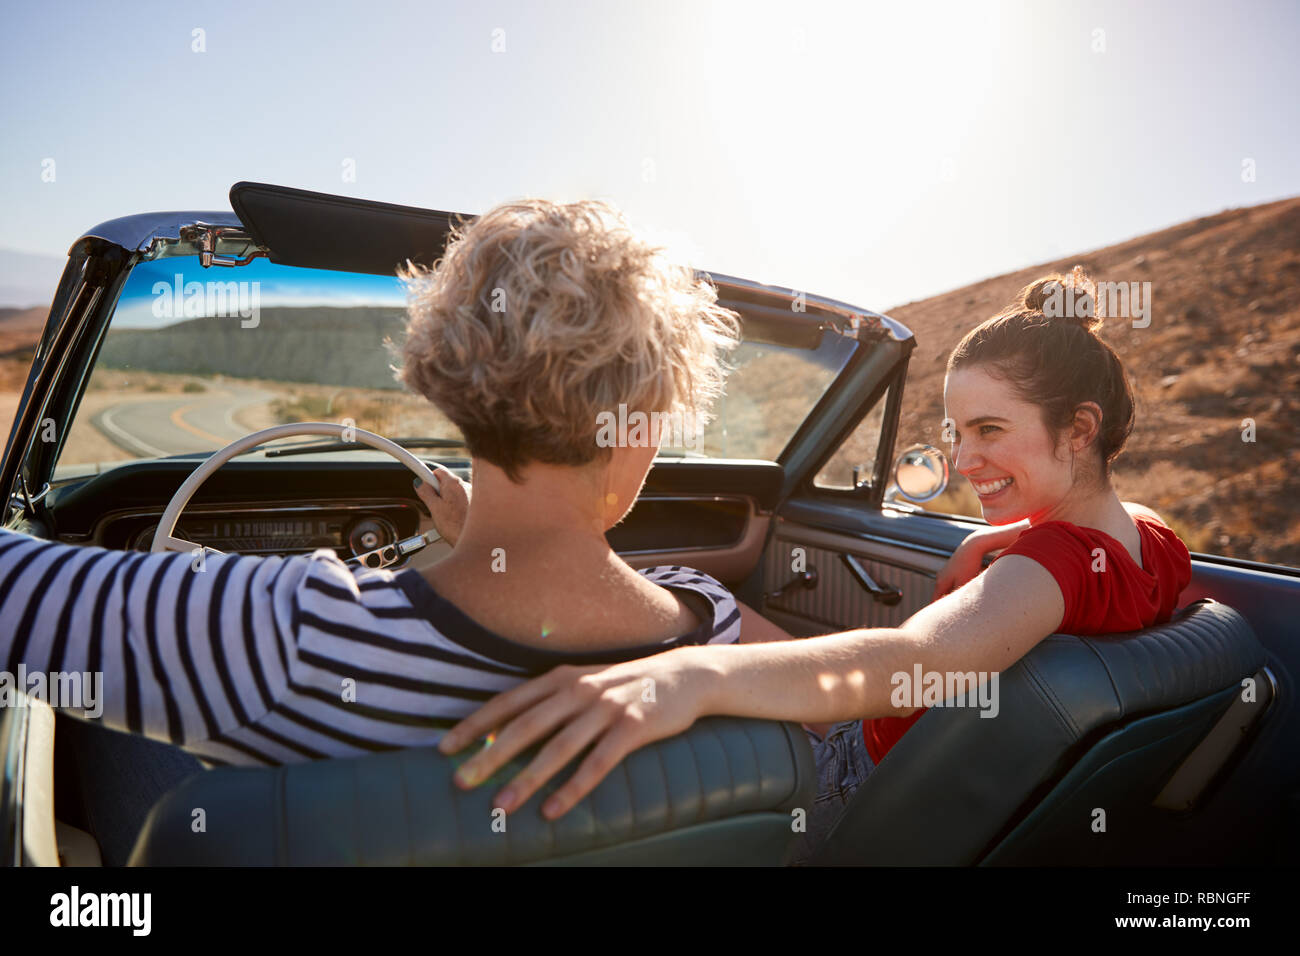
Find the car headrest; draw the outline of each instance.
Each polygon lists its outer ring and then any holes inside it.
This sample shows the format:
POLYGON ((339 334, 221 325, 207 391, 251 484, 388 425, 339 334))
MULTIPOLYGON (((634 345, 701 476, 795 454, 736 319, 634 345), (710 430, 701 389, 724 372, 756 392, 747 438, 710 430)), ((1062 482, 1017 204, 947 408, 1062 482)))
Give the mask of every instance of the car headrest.
POLYGON ((1060 718, 1090 729, 1130 717, 1188 703, 1222 689, 1253 673, 1264 660, 1264 652, 1247 621, 1235 609, 1206 598, 1187 607, 1167 624, 1128 634, 1084 637, 1053 635, 1025 658, 1026 668, 1052 689, 1059 702, 1060 718), (1108 686, 1109 693, 1097 693, 1108 686))
POLYGON ((460 759, 445 757, 430 747, 267 768, 224 768, 198 773, 169 793, 151 811, 130 860, 130 865, 416 865, 522 864, 572 856, 739 815, 765 812, 789 818, 793 809, 810 807, 816 786, 812 755, 805 734, 797 725, 726 717, 703 718, 685 733, 635 751, 581 803, 558 821, 545 821, 537 808, 574 770, 570 766, 509 818, 493 813, 492 798, 524 763, 519 759, 475 790, 463 791, 451 781, 460 759), (203 830, 195 832, 195 809, 202 808, 203 830))

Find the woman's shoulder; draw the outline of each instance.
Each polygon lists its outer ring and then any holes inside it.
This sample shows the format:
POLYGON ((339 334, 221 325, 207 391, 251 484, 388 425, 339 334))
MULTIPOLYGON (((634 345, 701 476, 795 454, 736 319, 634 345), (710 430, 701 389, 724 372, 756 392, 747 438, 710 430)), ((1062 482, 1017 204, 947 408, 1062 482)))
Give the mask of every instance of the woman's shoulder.
POLYGON ((736 600, 727 587, 706 572, 686 566, 672 565, 639 569, 638 573, 657 585, 676 591, 692 592, 705 600, 712 617, 711 626, 709 621, 702 622, 710 628, 707 643, 726 643, 738 641, 740 632, 740 612, 736 600))
POLYGON ((1145 530, 1162 541, 1173 542, 1185 546, 1176 532, 1157 515, 1153 512, 1132 512, 1131 516, 1141 532, 1145 530))
POLYGON ((1143 553, 1150 570, 1154 573, 1165 573, 1178 581, 1180 590, 1190 582, 1191 570, 1190 551, 1177 533, 1155 515, 1134 514, 1133 517, 1143 538, 1143 553))
POLYGON ((1061 591, 1065 607, 1061 629, 1069 633, 1096 634, 1134 630, 1167 620, 1180 594, 1190 580, 1190 562, 1187 549, 1175 533, 1157 519, 1141 515, 1133 515, 1142 545, 1142 563, 1135 562, 1120 541, 1108 533, 1062 521, 1045 522, 1026 530, 999 558, 1016 553, 1037 562, 1051 574, 1061 591))
POLYGON ((995 562, 1015 555, 1031 560, 1046 570, 1056 582, 1065 606, 1062 627, 1070 629, 1076 610, 1080 605, 1097 603, 1097 596, 1091 593, 1098 585, 1098 567, 1105 568, 1105 546, 1089 529, 1064 521, 1048 521, 1026 528, 1012 544, 1001 552, 995 562))
POLYGON ((1046 552, 1053 554, 1090 554, 1093 546, 1093 536, 1089 530, 1070 522, 1057 520, 1044 522, 1030 527, 1021 532, 1012 544, 1002 551, 1000 556, 1017 553, 1032 557, 1031 553, 1046 552))
MULTIPOLYGON (((301 572, 291 576, 292 601, 295 619, 363 622, 378 629, 401 630, 420 622, 437 620, 430 606, 431 592, 418 572, 412 569, 373 569, 345 562, 329 549, 320 549, 312 554, 301 556, 301 572)), ((438 606, 438 615, 444 610, 438 606)))
MULTIPOLYGON (((1097 550, 1114 551, 1123 547, 1115 537, 1104 532, 1065 521, 1049 521, 1027 528, 1002 554, 1020 554, 1038 559, 1044 557, 1058 564, 1065 561, 1091 563, 1097 556, 1097 550)), ((1157 563, 1174 565, 1191 563, 1188 550, 1177 534, 1153 514, 1136 513, 1131 515, 1141 538, 1144 560, 1157 554, 1165 559, 1157 563)))

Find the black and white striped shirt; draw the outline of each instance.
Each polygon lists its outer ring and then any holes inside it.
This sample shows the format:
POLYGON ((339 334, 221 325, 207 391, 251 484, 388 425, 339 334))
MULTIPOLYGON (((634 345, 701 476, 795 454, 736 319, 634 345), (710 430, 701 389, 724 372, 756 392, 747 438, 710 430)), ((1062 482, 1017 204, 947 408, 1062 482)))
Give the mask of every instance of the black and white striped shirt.
POLYGON ((588 654, 570 654, 520 645, 483 628, 438 594, 415 570, 395 572, 347 566, 330 550, 288 558, 208 554, 199 572, 190 554, 146 554, 60 544, 0 529, 0 655, 8 674, 102 673, 102 723, 179 745, 210 765, 267 765, 434 744, 446 729, 492 696, 560 663, 606 663, 642 657, 684 644, 737 642, 740 631, 739 609, 727 589, 707 574, 678 566, 647 569, 640 573, 684 598, 704 623, 697 631, 659 644, 588 654))

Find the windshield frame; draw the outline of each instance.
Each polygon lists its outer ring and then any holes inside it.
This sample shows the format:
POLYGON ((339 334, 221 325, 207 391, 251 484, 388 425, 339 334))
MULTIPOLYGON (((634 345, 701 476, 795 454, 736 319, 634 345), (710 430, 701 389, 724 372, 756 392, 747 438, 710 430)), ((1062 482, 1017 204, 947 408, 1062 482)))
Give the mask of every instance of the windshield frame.
MULTIPOLYGON (((195 229, 209 223, 221 227, 217 241, 208 245, 218 256, 241 257, 249 255, 249 240, 237 218, 228 212, 150 214, 111 221, 88 231, 69 251, 84 258, 84 272, 100 271, 107 278, 75 336, 67 337, 63 355, 49 355, 46 360, 60 363, 45 395, 24 396, 25 402, 42 402, 38 421, 53 418, 57 429, 55 442, 37 442, 35 428, 27 437, 22 473, 33 490, 54 482, 54 471, 65 450, 67 437, 96 364, 126 281, 140 263, 170 257, 202 254, 202 234, 195 229)), ((865 350, 859 347, 865 341, 906 342, 910 351, 911 332, 888 317, 831 299, 794 290, 764 285, 719 273, 698 272, 717 287, 720 304, 738 311, 747 319, 756 309, 762 313, 764 322, 786 327, 794 336, 837 334, 856 341, 852 354, 826 386, 817 404, 807 410, 803 422, 787 440, 775 461, 784 464, 805 435, 806 427, 865 350)), ((75 286, 63 282, 50 315, 61 314, 67 307, 75 286)), ((82 480, 104 470, 88 464, 86 474, 60 476, 58 484, 82 480)), ((53 333, 50 322, 42 338, 43 349, 53 333)), ((17 438, 16 434, 10 436, 10 453, 17 438)), ((231 274, 219 268, 214 274, 231 274)))

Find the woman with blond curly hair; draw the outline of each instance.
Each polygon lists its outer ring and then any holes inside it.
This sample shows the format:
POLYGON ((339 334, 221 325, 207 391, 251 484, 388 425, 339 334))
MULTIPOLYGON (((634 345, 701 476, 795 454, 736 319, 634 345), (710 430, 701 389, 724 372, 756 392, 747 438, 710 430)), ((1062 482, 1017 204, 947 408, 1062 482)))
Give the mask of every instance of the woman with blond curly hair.
POLYGON ((714 289, 634 236, 607 205, 591 202, 560 205, 534 200, 500 206, 476 221, 449 248, 436 269, 404 272, 413 294, 401 381, 436 405, 462 431, 473 460, 473 490, 445 469, 440 469, 441 493, 418 487, 436 525, 455 550, 420 577, 407 573, 409 599, 435 621, 450 612, 463 635, 476 635, 473 649, 532 670, 577 659, 624 660, 682 644, 736 641, 740 614, 726 589, 698 570, 662 568, 635 571, 614 553, 604 536, 633 506, 657 451, 657 436, 644 429, 621 444, 604 442, 610 417, 702 424, 723 383, 722 353, 739 341, 736 315, 717 306, 714 289))
POLYGON ((208 555, 200 575, 186 553, 138 554, 67 545, 0 530, 0 618, 21 626, 0 628, 0 661, 42 672, 57 654, 61 669, 103 671, 102 725, 174 743, 208 764, 271 765, 435 743, 442 731, 489 697, 557 664, 617 662, 685 645, 735 642, 740 632, 740 612, 727 590, 707 575, 677 566, 635 571, 612 552, 604 533, 629 512, 657 451, 653 439, 609 448, 597 441, 600 415, 620 410, 703 417, 722 384, 724 352, 738 341, 737 317, 716 304, 715 289, 640 240, 602 203, 505 203, 467 226, 432 270, 409 270, 412 306, 400 377, 460 427, 473 459, 474 492, 443 467, 439 489, 418 490, 454 547, 452 555, 426 571, 369 570, 346 565, 328 548, 303 557, 208 555))

